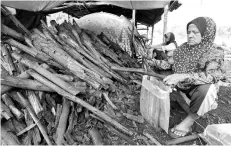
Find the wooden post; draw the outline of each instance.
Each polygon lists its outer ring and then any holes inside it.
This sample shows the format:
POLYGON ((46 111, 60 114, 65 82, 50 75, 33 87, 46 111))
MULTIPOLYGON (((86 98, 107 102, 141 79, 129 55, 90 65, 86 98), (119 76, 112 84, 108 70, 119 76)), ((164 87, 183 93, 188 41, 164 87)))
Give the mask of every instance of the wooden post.
POLYGON ((153 45, 153 41, 154 31, 154 24, 152 27, 151 40, 151 45, 153 45))
POLYGON ((167 22, 168 16, 168 12, 169 8, 168 10, 168 3, 164 8, 164 21, 163 34, 163 43, 165 41, 164 34, 166 34, 167 30, 167 22))
POLYGON ((134 36, 135 24, 136 18, 135 20, 136 14, 136 10, 133 9, 132 12, 132 39, 131 37, 132 42, 130 42, 134 45, 132 45, 133 47, 131 48, 132 54, 132 58, 135 52, 135 55, 137 53, 135 47, 134 40, 134 36), (132 48, 133 48, 133 49, 132 50, 132 48))

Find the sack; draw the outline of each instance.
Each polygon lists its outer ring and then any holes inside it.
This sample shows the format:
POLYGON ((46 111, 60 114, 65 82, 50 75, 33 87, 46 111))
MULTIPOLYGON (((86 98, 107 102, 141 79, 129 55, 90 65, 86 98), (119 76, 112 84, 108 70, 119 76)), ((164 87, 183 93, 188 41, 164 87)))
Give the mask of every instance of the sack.
POLYGON ((154 77, 150 77, 150 80, 148 80, 148 76, 146 75, 143 76, 141 92, 140 97, 140 111, 145 120, 152 126, 155 128, 160 127, 168 133, 169 124, 170 108, 170 96, 171 88, 166 86, 161 82, 163 81, 159 81, 154 77))

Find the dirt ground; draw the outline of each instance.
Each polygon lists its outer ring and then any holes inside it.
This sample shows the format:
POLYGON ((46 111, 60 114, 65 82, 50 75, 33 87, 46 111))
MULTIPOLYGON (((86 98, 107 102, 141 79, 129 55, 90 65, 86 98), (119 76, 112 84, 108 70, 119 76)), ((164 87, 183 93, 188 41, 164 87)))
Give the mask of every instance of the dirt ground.
MULTIPOLYGON (((211 111, 204 116, 197 120, 196 121, 193 126, 193 132, 198 133, 202 133, 206 127, 208 125, 212 124, 231 123, 231 103, 226 102, 225 98, 231 99, 231 87, 220 87, 219 93, 218 108, 215 110, 211 111)), ((120 123, 132 130, 137 132, 135 136, 130 138, 138 144, 145 144, 143 145, 151 144, 155 144, 145 136, 142 134, 144 130, 145 131, 152 135, 155 138, 162 144, 165 145, 167 141, 172 139, 167 133, 160 129, 155 129, 151 127, 147 122, 140 124, 136 122, 135 123, 125 118, 120 118, 122 119, 118 119, 120 123)), ((116 106, 125 105, 120 107, 122 111, 131 113, 135 115, 139 115, 139 91, 132 93, 133 96, 129 96, 125 94, 120 93, 120 99, 114 100, 112 99, 116 106), (120 104, 124 102, 126 104, 120 104)), ((171 102, 170 122, 169 126, 172 127, 177 124, 187 116, 186 112, 183 110, 177 102, 171 102)), ((104 144, 113 145, 126 145, 129 143, 123 139, 124 138, 119 137, 111 131, 104 128, 99 130, 103 137, 104 144)), ((190 141, 180 144, 187 145, 205 145, 206 143, 200 137, 195 140, 190 141)))

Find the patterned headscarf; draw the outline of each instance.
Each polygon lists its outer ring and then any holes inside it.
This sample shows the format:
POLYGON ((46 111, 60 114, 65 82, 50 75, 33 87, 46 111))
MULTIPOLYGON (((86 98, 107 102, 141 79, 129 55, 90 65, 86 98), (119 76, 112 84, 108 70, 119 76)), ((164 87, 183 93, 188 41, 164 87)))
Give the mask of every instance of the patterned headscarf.
POLYGON ((200 69, 198 64, 204 53, 205 53, 213 47, 214 47, 214 44, 213 43, 215 38, 216 30, 216 25, 214 21, 211 18, 207 17, 198 17, 187 24, 187 31, 190 24, 195 24, 199 30, 201 34, 202 38, 201 42, 199 44, 192 46, 187 43, 187 42, 183 44, 178 48, 174 51, 173 55, 174 63, 173 67, 174 73, 187 73, 198 72, 202 69, 200 69))

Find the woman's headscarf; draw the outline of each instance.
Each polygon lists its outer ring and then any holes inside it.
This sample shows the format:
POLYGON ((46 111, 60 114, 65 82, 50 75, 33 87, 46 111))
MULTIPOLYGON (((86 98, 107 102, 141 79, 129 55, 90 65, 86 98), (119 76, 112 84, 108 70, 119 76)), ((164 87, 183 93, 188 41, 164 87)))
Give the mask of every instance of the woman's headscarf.
POLYGON ((174 63, 173 67, 174 73, 187 73, 198 72, 202 69, 199 69, 199 61, 203 56, 204 52, 205 53, 213 47, 214 47, 214 44, 213 43, 215 38, 216 30, 216 25, 214 21, 211 18, 207 17, 198 17, 187 24, 187 31, 190 24, 195 24, 199 30, 201 34, 202 38, 201 42, 199 44, 192 46, 187 43, 187 42, 183 44, 178 48, 174 51, 173 55, 174 63))
MULTIPOLYGON (((176 43, 174 34, 171 32, 169 32, 170 36, 170 38, 168 42, 166 42, 166 45, 170 45, 168 44, 173 43, 176 45, 177 48, 177 43, 176 43)), ((167 35, 168 34, 165 34, 165 38, 167 35)))

